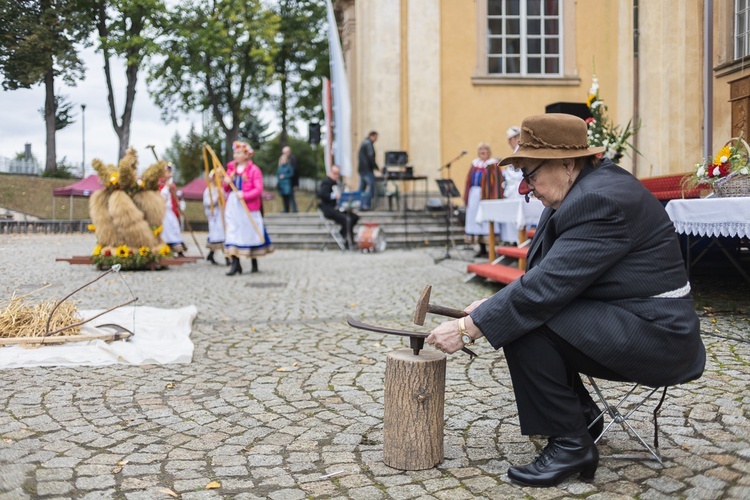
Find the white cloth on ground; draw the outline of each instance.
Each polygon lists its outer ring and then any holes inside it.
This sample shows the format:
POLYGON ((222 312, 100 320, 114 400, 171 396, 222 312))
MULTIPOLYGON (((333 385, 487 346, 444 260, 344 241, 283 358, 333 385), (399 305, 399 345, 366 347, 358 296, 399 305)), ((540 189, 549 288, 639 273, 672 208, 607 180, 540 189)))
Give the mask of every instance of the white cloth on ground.
MULTIPOLYGON (((102 340, 49 345, 33 348, 24 347, 19 345, 0 347, 0 369, 36 367, 45 366, 101 366, 117 364, 143 365, 150 364, 191 363, 194 346, 190 338, 192 323, 197 314, 197 306, 192 305, 177 309, 164 309, 144 306, 119 308, 95 319, 90 323, 83 325, 81 334, 93 334, 112 333, 111 329, 100 329, 93 325, 117 324, 133 332, 134 336, 126 341, 118 341, 107 343, 102 340)), ((103 310, 82 310, 78 313, 85 319, 99 314, 103 310)))

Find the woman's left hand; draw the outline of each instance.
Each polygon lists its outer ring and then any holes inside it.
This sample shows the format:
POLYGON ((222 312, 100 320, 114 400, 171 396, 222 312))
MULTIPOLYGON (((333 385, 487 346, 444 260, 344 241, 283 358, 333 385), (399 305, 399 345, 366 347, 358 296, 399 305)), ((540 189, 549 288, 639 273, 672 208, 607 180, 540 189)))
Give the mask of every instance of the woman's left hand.
POLYGON ((426 342, 441 351, 450 354, 457 352, 464 347, 459 331, 457 320, 445 322, 436 327, 427 338, 426 342))
MULTIPOLYGON (((437 349, 447 354, 451 354, 461 350, 464 346, 458 324, 458 320, 454 320, 445 322, 436 327, 426 339, 427 344, 434 346, 437 349)), ((464 318, 464 325, 466 328, 466 332, 473 340, 477 340, 483 336, 482 332, 473 322, 471 315, 464 318)), ((476 301, 470 308, 475 305, 476 301)))

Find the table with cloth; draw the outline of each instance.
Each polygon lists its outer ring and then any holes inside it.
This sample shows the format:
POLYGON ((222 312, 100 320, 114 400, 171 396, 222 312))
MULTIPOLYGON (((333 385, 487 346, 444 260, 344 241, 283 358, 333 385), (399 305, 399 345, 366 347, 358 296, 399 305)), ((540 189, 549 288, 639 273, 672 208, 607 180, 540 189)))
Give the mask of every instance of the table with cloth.
POLYGON ((675 230, 686 237, 686 262, 689 275, 691 266, 703 257, 710 247, 717 246, 737 270, 744 279, 750 282, 750 276, 742 267, 735 254, 728 250, 722 242, 720 237, 732 237, 747 238, 750 234, 750 197, 718 197, 699 199, 680 199, 671 201, 664 207, 675 226, 675 230), (691 236, 699 239, 710 238, 712 243, 693 259, 690 252, 695 242, 691 243, 691 236))
MULTIPOLYGON (((511 242, 521 244, 526 240, 526 226, 537 224, 544 208, 542 202, 532 197, 527 203, 524 198, 509 198, 507 199, 484 200, 479 203, 476 218, 476 223, 493 222, 512 225, 517 230, 511 237, 511 242)), ((493 262, 495 258, 495 237, 494 224, 490 223, 489 228, 489 261, 493 262)))

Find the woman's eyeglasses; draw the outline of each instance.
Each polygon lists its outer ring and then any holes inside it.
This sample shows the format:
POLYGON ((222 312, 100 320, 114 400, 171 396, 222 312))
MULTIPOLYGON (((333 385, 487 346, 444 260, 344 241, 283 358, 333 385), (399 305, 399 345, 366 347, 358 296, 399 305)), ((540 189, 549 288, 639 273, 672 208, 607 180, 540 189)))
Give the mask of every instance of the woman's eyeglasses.
POLYGON ((542 161, 539 165, 530 172, 529 173, 525 173, 522 168, 521 173, 524 180, 525 180, 527 184, 532 183, 531 176, 532 176, 543 166, 551 160, 549 159, 545 159, 547 160, 542 161))

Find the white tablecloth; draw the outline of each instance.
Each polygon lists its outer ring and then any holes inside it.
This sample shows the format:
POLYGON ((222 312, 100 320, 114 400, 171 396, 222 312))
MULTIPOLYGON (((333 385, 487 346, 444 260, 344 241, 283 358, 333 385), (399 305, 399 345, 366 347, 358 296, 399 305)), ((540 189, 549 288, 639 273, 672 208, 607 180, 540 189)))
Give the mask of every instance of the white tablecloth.
POLYGON ((544 208, 543 204, 537 199, 530 199, 528 203, 522 198, 508 198, 510 199, 488 200, 480 201, 476 216, 476 221, 480 223, 492 221, 512 227, 513 231, 503 231, 501 238, 505 241, 516 243, 518 242, 518 230, 522 229, 529 225, 536 225, 544 208))
POLYGON ((750 197, 687 199, 670 200, 666 206, 666 211, 673 222, 677 232, 683 234, 690 234, 696 236, 735 236, 746 237, 750 235, 750 197))
POLYGON ((480 201, 478 209, 476 219, 478 223, 489 221, 514 224, 518 230, 528 225, 532 225, 537 224, 542 212, 544 208, 542 202, 537 199, 530 199, 528 203, 522 198, 509 198, 511 199, 488 200, 480 201))

